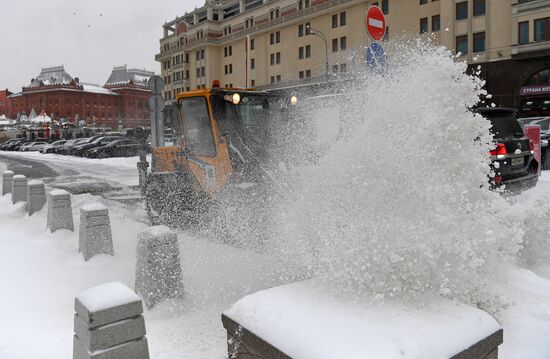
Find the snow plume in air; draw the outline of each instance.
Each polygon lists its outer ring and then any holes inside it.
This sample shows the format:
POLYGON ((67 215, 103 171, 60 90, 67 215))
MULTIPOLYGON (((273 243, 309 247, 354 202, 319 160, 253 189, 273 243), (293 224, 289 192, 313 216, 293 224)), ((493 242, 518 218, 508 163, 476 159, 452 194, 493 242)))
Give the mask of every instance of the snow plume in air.
POLYGON ((511 230, 506 218, 495 214, 504 200, 499 195, 488 190, 490 136, 489 122, 467 110, 479 101, 479 96, 485 93, 482 79, 466 74, 466 64, 457 61, 449 51, 426 40, 410 40, 387 48, 388 62, 385 75, 363 74, 339 96, 326 96, 304 101, 302 116, 311 116, 319 140, 321 157, 316 164, 301 170, 296 188, 289 191, 287 209, 283 212, 280 248, 286 256, 294 258, 296 263, 307 268, 308 274, 340 293, 381 298, 421 299, 424 295, 439 295, 475 304, 487 300, 486 287, 502 264, 511 260, 518 253, 522 233, 511 230))

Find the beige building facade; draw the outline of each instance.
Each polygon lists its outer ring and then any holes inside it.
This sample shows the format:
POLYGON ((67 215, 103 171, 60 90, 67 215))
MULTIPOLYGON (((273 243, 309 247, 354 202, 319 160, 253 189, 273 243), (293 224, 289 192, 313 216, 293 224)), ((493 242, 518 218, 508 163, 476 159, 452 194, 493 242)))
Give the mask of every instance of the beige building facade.
MULTIPOLYGON (((365 48, 371 43, 365 27, 365 15, 370 5, 378 5, 386 15, 387 34, 385 40, 391 40, 403 33, 430 34, 447 47, 462 56, 469 64, 482 65, 484 75, 489 77, 495 62, 503 65, 520 60, 544 57, 542 53, 550 48, 550 0, 378 0, 222 0, 218 2, 207 0, 204 6, 164 24, 159 53, 154 57, 161 63, 161 72, 167 85, 163 95, 168 102, 174 101, 177 92, 211 86, 212 80, 219 80, 223 87, 278 87, 323 79, 334 74, 345 76, 355 66, 363 66, 365 48)), ((514 90, 504 89, 502 100, 511 96, 516 103, 514 90)))

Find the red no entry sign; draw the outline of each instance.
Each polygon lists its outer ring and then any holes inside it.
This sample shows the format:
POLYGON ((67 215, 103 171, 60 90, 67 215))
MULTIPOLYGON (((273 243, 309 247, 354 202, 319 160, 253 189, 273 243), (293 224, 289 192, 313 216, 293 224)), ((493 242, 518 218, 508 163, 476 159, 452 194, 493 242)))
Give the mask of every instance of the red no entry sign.
POLYGON ((379 41, 383 39, 385 35, 386 31, 386 24, 385 17, 381 9, 377 6, 372 6, 367 10, 366 21, 366 25, 367 31, 371 38, 375 41, 379 41))

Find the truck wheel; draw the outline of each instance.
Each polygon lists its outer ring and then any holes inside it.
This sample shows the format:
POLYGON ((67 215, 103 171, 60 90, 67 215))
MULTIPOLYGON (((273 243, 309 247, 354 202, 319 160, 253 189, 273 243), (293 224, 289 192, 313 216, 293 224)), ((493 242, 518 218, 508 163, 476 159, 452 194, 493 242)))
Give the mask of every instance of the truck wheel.
POLYGON ((542 161, 542 169, 545 170, 549 170, 550 168, 550 148, 548 148, 545 153, 543 157, 544 157, 542 161))
POLYGON ((146 200, 146 208, 149 219, 152 225, 166 225, 172 228, 189 229, 196 227, 200 210, 200 206, 194 204, 188 192, 184 187, 182 182, 178 181, 178 177, 163 178, 159 176, 150 176, 147 181, 145 198, 146 200))

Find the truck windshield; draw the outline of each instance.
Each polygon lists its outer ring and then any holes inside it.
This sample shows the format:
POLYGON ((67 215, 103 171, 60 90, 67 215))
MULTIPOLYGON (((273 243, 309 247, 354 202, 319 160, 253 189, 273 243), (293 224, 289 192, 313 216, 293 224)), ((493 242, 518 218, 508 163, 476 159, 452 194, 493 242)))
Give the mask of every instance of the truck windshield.
POLYGON ((186 148, 190 154, 201 156, 215 156, 216 152, 210 119, 209 115, 207 102, 205 97, 192 97, 190 98, 185 98, 180 101, 181 106, 180 109, 183 122, 183 130, 186 143, 186 148))

